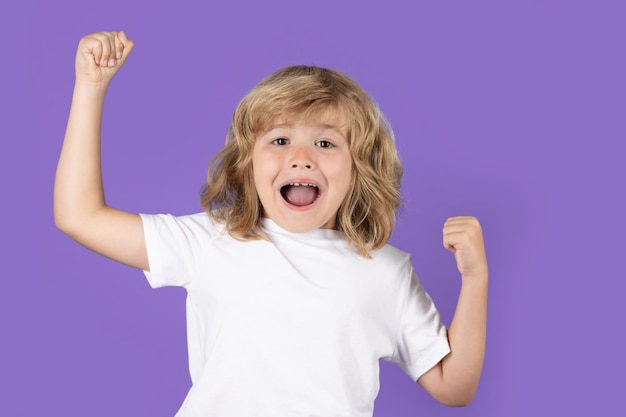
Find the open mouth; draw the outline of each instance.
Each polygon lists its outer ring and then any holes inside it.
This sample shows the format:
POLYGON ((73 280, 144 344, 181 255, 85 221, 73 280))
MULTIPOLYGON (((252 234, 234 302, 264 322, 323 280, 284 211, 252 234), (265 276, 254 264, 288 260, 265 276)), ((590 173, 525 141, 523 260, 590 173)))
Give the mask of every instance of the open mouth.
POLYGON ((291 183, 283 186, 280 190, 282 197, 289 203, 295 206, 302 207, 312 204, 319 198, 319 189, 315 184, 305 183, 291 183))

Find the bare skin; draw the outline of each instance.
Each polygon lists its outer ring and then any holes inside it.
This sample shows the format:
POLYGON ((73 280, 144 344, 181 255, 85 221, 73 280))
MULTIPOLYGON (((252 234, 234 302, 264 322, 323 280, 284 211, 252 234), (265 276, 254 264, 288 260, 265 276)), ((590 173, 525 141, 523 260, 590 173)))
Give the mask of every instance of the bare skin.
POLYGON ((488 270, 481 226, 475 217, 454 217, 447 220, 443 229, 443 243, 445 248, 453 252, 461 277, 462 285, 454 316, 448 331, 448 336, 451 352, 433 368, 419 378, 418 383, 435 398, 446 405, 455 406, 463 406, 469 404, 477 390, 483 364, 485 351, 488 281, 488 270))
POLYGON ((100 132, 104 100, 110 81, 125 62, 133 47, 133 43, 123 32, 115 33, 98 33, 84 37, 79 44, 76 57, 76 78, 72 103, 63 146, 59 160, 55 179, 54 202, 54 216, 56 225, 79 243, 98 253, 125 264, 143 269, 149 268, 141 219, 139 215, 112 208, 106 204, 102 181, 100 151, 100 132))
MULTIPOLYGON (((100 254, 125 264, 145 270, 149 268, 142 223, 139 215, 114 208, 106 204, 102 181, 100 155, 100 132, 105 95, 111 80, 126 61, 135 44, 122 32, 101 32, 84 37, 79 43, 76 59, 76 79, 72 103, 63 146, 56 173, 54 197, 54 218, 58 227, 81 244, 100 254)), ((461 289, 454 317, 448 331, 451 353, 420 378, 417 382, 438 401, 451 406, 467 405, 476 393, 484 359, 486 332, 488 270, 481 226, 475 217, 452 217, 446 221, 443 230, 443 246, 453 253, 461 276, 461 289)))

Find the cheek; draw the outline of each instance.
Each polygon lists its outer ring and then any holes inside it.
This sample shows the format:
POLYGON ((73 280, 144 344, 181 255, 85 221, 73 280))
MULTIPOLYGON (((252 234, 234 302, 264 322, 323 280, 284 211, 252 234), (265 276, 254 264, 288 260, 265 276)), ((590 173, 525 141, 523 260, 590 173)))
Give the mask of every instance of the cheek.
POLYGON ((267 203, 272 196, 274 188, 274 182, 275 178, 270 162, 262 159, 253 164, 251 171, 251 178, 257 195, 260 200, 267 203))
POLYGON ((354 171, 353 163, 352 159, 348 157, 344 157, 334 163, 334 168, 336 172, 336 175, 340 176, 345 179, 349 182, 352 175, 353 169, 354 171))
POLYGON ((259 168, 259 166, 256 166, 252 168, 252 174, 251 172, 252 182, 257 192, 257 193, 261 191, 262 191, 264 182, 263 179, 262 173, 262 169, 259 168))
POLYGON ((345 192, 344 201, 348 196, 355 185, 355 175, 356 169, 351 158, 345 168, 344 174, 342 178, 344 179, 343 185, 345 192))
POLYGON ((265 164, 263 163, 263 159, 262 155, 260 155, 258 151, 254 150, 253 151, 251 165, 251 175, 257 187, 261 185, 261 179, 263 176, 263 172, 265 164))
POLYGON ((354 167, 351 159, 342 158, 342 159, 333 162, 329 167, 332 173, 333 178, 338 191, 339 190, 347 195, 351 187, 354 167))

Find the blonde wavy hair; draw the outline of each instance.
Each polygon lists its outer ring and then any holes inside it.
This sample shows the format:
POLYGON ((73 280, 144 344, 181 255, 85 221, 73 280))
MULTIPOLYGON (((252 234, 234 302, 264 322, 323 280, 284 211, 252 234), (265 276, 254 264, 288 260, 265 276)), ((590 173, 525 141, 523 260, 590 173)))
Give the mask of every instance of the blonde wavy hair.
POLYGON ((397 211, 401 203, 400 188, 402 168, 396 149, 392 130, 377 106, 366 92, 356 83, 344 74, 330 69, 311 66, 289 66, 278 71, 258 83, 240 102, 234 113, 224 148, 213 158, 209 166, 208 178, 201 192, 201 205, 211 218, 223 222, 229 234, 239 240, 268 239, 261 226, 263 211, 253 180, 252 156, 255 139, 267 131, 276 118, 314 120, 334 111, 343 112, 353 165, 350 191, 340 206, 336 216, 337 228, 345 233, 347 240, 368 258, 371 251, 381 248, 388 241, 394 228, 397 211))

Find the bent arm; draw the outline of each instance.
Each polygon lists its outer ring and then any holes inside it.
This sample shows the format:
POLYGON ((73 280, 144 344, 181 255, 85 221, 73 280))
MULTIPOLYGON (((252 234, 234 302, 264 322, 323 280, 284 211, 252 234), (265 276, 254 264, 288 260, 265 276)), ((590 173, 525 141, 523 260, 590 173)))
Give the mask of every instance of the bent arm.
MULTIPOLYGON (((148 263, 141 219, 139 215, 119 210, 108 206, 105 201, 101 171, 100 146, 100 133, 104 100, 112 72, 108 79, 94 81, 78 77, 78 70, 69 118, 64 141, 56 172, 54 191, 54 217, 57 227, 81 244, 98 253, 128 265, 148 270, 148 263)), ((82 40, 77 60, 81 60, 81 50, 82 40)), ((89 62, 92 66, 97 64, 89 62)))
POLYGON ((481 226, 476 218, 465 216, 449 218, 444 225, 443 234, 444 247, 454 253, 458 269, 461 275, 462 285, 455 313, 448 332, 448 336, 451 352, 437 365, 417 380, 434 398, 447 405, 456 406, 467 405, 473 398, 477 390, 484 360, 486 340, 487 300, 488 286, 488 269, 481 226))
POLYGON ((463 406, 469 404, 473 398, 477 390, 484 360, 486 337, 487 294, 487 275, 479 279, 464 280, 455 313, 451 324, 448 330, 448 336, 451 352, 433 368, 419 378, 418 382, 429 394, 442 403, 452 406, 463 406))

